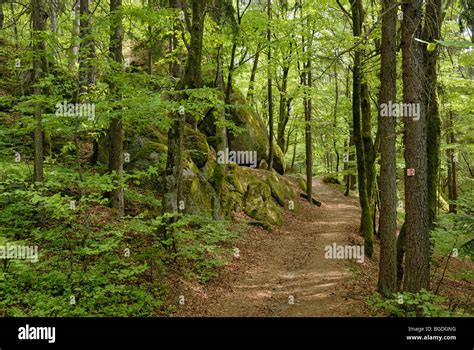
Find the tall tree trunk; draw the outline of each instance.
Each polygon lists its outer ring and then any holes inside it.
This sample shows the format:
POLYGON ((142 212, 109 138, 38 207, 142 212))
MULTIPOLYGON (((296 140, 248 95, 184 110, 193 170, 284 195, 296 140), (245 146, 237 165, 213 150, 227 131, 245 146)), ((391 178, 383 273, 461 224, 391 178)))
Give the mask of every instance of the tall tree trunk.
MULTIPOLYGON (((439 176, 441 124, 437 88, 437 71, 438 47, 434 51, 430 51, 425 47, 423 54, 424 75, 426 84, 425 91, 426 91, 425 98, 427 126, 426 132, 427 144, 427 154, 428 158, 427 162, 428 200, 430 229, 433 227, 437 212, 437 203, 438 195, 437 188, 439 176)), ((441 35, 442 15, 442 0, 426 0, 426 11, 423 30, 423 40, 429 42, 433 42, 440 39, 441 35)))
POLYGON ((268 18, 267 39, 268 50, 267 54, 267 58, 268 70, 267 69, 268 80, 267 84, 268 90, 268 106, 269 128, 269 141, 268 164, 268 170, 272 171, 273 165, 273 160, 274 148, 273 141, 274 137, 273 114, 273 99, 272 88, 273 84, 272 79, 272 71, 271 67, 272 63, 271 61, 272 57, 271 40, 271 25, 272 13, 271 0, 267 0, 267 14, 268 18))
MULTIPOLYGON (((184 205, 182 176, 183 170, 184 132, 184 126, 187 114, 184 110, 184 113, 177 113, 168 132, 168 149, 165 173, 165 186, 163 200, 163 213, 170 213, 181 212, 183 207, 180 205, 183 200, 184 205)), ((183 76, 177 85, 176 90, 182 92, 175 97, 184 104, 188 97, 184 90, 202 87, 201 64, 206 0, 192 0, 191 3, 192 14, 191 25, 189 29, 191 35, 187 58, 183 76)), ((170 7, 177 7, 178 1, 174 0, 170 0, 170 7)), ((187 118, 191 123, 195 125, 195 118, 187 118)))
MULTIPOLYGON (((123 136, 122 117, 120 113, 111 120, 109 131, 109 171, 115 174, 115 179, 118 183, 111 193, 111 200, 112 208, 115 209, 118 215, 124 216, 124 195, 123 188, 120 183, 123 178, 123 164, 124 160, 123 147, 123 136)), ((122 15, 118 12, 121 10, 122 0, 110 0, 110 13, 112 17, 110 32, 111 30, 110 40, 109 53, 114 62, 118 65, 121 70, 123 60, 122 51, 123 32, 122 25, 122 15)), ((118 98, 117 88, 112 81, 110 84, 110 89, 118 98)))
POLYGON ((420 113, 418 121, 408 116, 404 116, 404 138, 405 150, 404 155, 407 172, 405 179, 405 198, 406 250, 405 265, 406 269, 404 285, 407 292, 416 292, 423 288, 429 289, 429 227, 428 204, 427 167, 427 155, 425 127, 426 123, 423 93, 423 49, 421 44, 414 39, 421 37, 422 19, 422 0, 408 0, 401 5, 404 14, 402 26, 402 49, 403 87, 404 103, 418 105, 420 113), (408 176, 408 169, 414 169, 414 176, 408 176))
MULTIPOLYGON (((34 56, 33 57, 33 84, 35 84, 33 91, 34 95, 38 96, 42 94, 42 89, 38 86, 39 81, 48 70, 46 58, 45 45, 43 34, 46 28, 43 13, 44 9, 42 0, 32 0, 32 10, 31 14, 33 27, 33 31, 32 35, 34 56)), ((34 113, 35 122, 34 137, 34 182, 42 182, 44 177, 43 172, 43 142, 42 119, 42 107, 40 102, 35 102, 34 113)))
POLYGON ((298 134, 299 133, 295 132, 295 137, 294 142, 293 153, 292 155, 291 168, 290 168, 293 172, 295 169, 295 168, 296 152, 298 138, 298 134))
POLYGON ((74 0, 73 15, 72 31, 71 36, 72 36, 70 49, 71 51, 69 63, 69 68, 70 66, 71 70, 78 60, 79 56, 79 49, 80 41, 79 37, 80 33, 80 0, 74 0))
POLYGON ((233 72, 235 68, 235 58, 236 54, 237 44, 236 39, 237 41, 236 34, 233 39, 234 41, 233 46, 232 44, 231 54, 228 72, 226 88, 225 89, 225 102, 226 104, 230 104, 230 99, 233 87, 233 72))
POLYGON ((376 149, 375 149, 371 134, 372 130, 372 120, 371 109, 368 85, 365 81, 364 83, 361 83, 361 102, 362 124, 362 136, 364 147, 364 154, 366 169, 366 185, 368 198, 372 211, 374 208, 374 203, 375 169, 376 149))
POLYGON ((332 130, 333 146, 336 157, 336 177, 338 177, 339 169, 340 157, 339 152, 337 146, 337 141, 335 133, 337 128, 337 117, 339 98, 339 90, 338 79, 337 66, 338 65, 334 64, 334 73, 335 87, 334 85, 335 90, 334 105, 333 119, 332 130))
MULTIPOLYGON (((359 201, 361 206, 362 215, 361 222, 361 228, 364 238, 365 254, 370 257, 372 256, 373 246, 373 238, 374 234, 373 227, 371 206, 369 201, 366 184, 366 166, 363 137, 362 136, 361 113, 361 68, 362 50, 357 48, 354 54, 353 77, 353 95, 352 104, 354 141, 356 146, 358 178, 359 201)), ((353 33, 354 37, 359 38, 362 32, 362 0, 351 0, 351 8, 353 24, 353 33)))
MULTIPOLYGON (((380 117, 380 136, 383 141, 380 145, 380 218, 379 222, 380 252, 378 287, 379 292, 385 296, 390 297, 397 289, 397 271, 396 267, 397 257, 397 203, 396 170, 396 117, 380 117)), ((382 17, 381 65, 380 88, 379 104, 387 104, 396 101, 396 40, 397 18, 397 7, 396 0, 383 0, 382 17)))
MULTIPOLYGON (((451 213, 456 213, 456 204, 452 202, 457 200, 457 189, 456 168, 455 153, 453 148, 448 148, 446 151, 447 158, 448 180, 448 189, 449 211, 451 213)), ((447 145, 452 147, 456 140, 455 140, 453 120, 453 113, 451 109, 450 110, 447 117, 446 124, 446 131, 447 129, 446 137, 447 145)))
MULTIPOLYGON (((224 103, 227 107, 231 102, 232 80, 232 70, 234 69, 235 49, 233 49, 231 63, 229 69, 228 83, 227 90, 224 83, 223 54, 222 56, 223 46, 221 45, 217 50, 215 57, 217 63, 215 83, 215 87, 220 91, 224 103)), ((226 176, 226 164, 221 164, 217 163, 215 169, 212 180, 211 181, 216 192, 216 196, 213 196, 213 201, 212 205, 213 211, 213 218, 217 220, 221 219, 220 206, 220 202, 222 194, 223 183, 226 176)), ((225 152, 228 147, 227 129, 224 123, 226 115, 226 106, 219 111, 220 112, 215 114, 215 124, 217 140, 217 152, 225 152)), ((222 29, 224 25, 224 12, 222 7, 223 3, 219 0, 214 0, 214 5, 215 11, 213 12, 215 21, 219 28, 219 32, 222 33, 222 29)))
MULTIPOLYGON (((311 41, 307 43, 304 36, 302 36, 303 69, 301 73, 301 84, 304 90, 303 97, 303 102, 305 122, 305 146, 306 168, 306 185, 307 199, 312 205, 312 193, 313 185, 312 180, 313 174, 312 167, 313 169, 312 156, 312 129, 311 125, 312 113, 312 109, 311 98, 308 91, 312 84, 312 76, 311 71, 312 67, 311 62, 311 41)), ((303 6, 303 0, 300 1, 301 14, 301 18, 304 19, 303 6)))
POLYGON ((50 14, 51 30, 53 33, 57 33, 58 29, 58 20, 57 15, 58 17, 59 4, 59 0, 51 0, 50 5, 50 14))
POLYGON ((254 100, 254 95, 255 85, 256 75, 258 67, 259 62, 260 50, 260 45, 257 46, 257 51, 254 57, 250 78, 249 85, 247 93, 247 101, 249 104, 253 104, 254 100))
MULTIPOLYGON (((309 91, 307 98, 306 105, 307 105, 306 112, 305 128, 306 138, 306 173, 307 193, 309 202, 312 203, 313 181, 313 170, 312 147, 312 100, 311 96, 312 84, 312 60, 311 53, 309 51, 307 65, 306 63, 307 71, 306 77, 307 79, 306 84, 309 91)), ((310 41, 309 50, 311 50, 311 39, 310 41)))
MULTIPOLYGON (((345 174, 346 187, 346 191, 343 195, 348 196, 350 190, 355 190, 357 183, 357 178, 354 174, 350 174, 352 171, 353 167, 351 164, 355 161, 355 156, 351 149, 354 145, 353 128, 353 124, 351 120, 349 120, 349 146, 345 145, 345 153, 349 155, 348 160, 351 163, 345 162, 344 165, 344 170, 349 173, 345 174)), ((346 77, 345 92, 345 96, 348 100, 350 97, 350 69, 347 69, 346 77)))
POLYGON ((80 37, 81 39, 79 55, 79 85, 80 83, 79 95, 87 92, 88 88, 95 84, 95 77, 94 66, 92 61, 95 57, 95 47, 91 36, 92 34, 92 22, 90 10, 90 0, 80 0, 80 37))
MULTIPOLYGON (((190 39, 189 50, 183 79, 178 83, 177 90, 200 88, 203 86, 201 62, 202 60, 202 55, 204 28, 204 24, 206 0, 192 0, 191 3, 192 15, 190 33, 190 39)), ((186 113, 186 121, 191 124, 194 129, 197 130, 197 120, 193 115, 186 113)))
POLYGON ((279 109, 278 133, 277 136, 277 143, 285 155, 288 147, 286 141, 285 133, 287 124, 288 124, 289 118, 287 102, 288 102, 287 92, 288 88, 288 78, 290 67, 284 65, 282 75, 282 82, 280 94, 279 109))
MULTIPOLYGON (((183 196, 182 187, 182 175, 183 169, 182 158, 184 138, 184 126, 185 120, 182 113, 175 113, 172 124, 168 131, 168 147, 167 158, 164 181, 164 191, 162 199, 162 203, 163 213, 175 213, 181 211, 179 204, 182 200, 183 196)), ((181 66, 179 62, 174 61, 171 67, 171 73, 175 79, 181 78, 181 66)), ((172 52, 178 47, 178 40, 175 33, 170 37, 170 47, 169 51, 172 52)), ((177 12, 181 6, 179 0, 169 0, 169 6, 177 12)), ((173 33, 178 32, 178 27, 175 23, 173 26, 173 33)))

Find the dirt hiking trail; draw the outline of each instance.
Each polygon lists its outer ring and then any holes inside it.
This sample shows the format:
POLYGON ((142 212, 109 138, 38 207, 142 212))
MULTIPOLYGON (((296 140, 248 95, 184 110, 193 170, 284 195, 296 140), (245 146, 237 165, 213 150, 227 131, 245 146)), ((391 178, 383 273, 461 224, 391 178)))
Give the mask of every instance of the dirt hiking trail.
POLYGON ((254 228, 234 245, 240 250, 240 257, 227 266, 218 278, 204 286, 189 285, 185 288, 186 304, 180 306, 175 316, 231 316, 235 317, 280 316, 308 317, 313 316, 363 316, 363 301, 356 296, 350 288, 356 270, 365 266, 354 261, 331 259, 325 259, 325 246, 335 244, 340 245, 355 244, 349 240, 357 232, 360 215, 358 200, 353 197, 346 197, 337 190, 315 178, 313 182, 313 192, 315 197, 322 202, 321 207, 310 205, 304 200, 297 200, 297 210, 293 212, 285 210, 283 225, 269 232, 254 228))

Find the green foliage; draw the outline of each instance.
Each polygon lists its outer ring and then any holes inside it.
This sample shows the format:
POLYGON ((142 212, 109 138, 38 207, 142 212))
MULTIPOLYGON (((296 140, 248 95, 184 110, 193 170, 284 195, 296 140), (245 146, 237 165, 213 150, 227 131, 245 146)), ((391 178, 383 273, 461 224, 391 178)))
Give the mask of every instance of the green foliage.
POLYGON ((461 316, 461 314, 450 312, 444 304, 445 300, 443 297, 435 295, 423 288, 420 292, 414 293, 405 292, 394 294, 393 298, 384 299, 380 294, 375 293, 369 298, 367 302, 373 314, 378 316, 382 315, 400 317, 446 317, 461 316))
POLYGON ((471 243, 474 239, 474 193, 471 191, 461 193, 461 197, 456 201, 457 207, 457 213, 441 214, 438 219, 435 228, 432 232, 432 238, 435 243, 435 253, 440 255, 447 256, 456 252, 458 255, 467 257, 474 262, 474 244, 471 243))
MULTIPOLYGON (((186 274, 192 278, 196 278, 201 281, 205 282, 217 276, 218 268, 224 265, 226 261, 224 254, 230 255, 230 249, 226 249, 221 246, 221 243, 231 241, 237 237, 238 233, 228 230, 226 222, 215 221, 206 217, 193 215, 180 216, 176 222, 167 225, 167 231, 169 235, 169 239, 164 243, 174 248, 171 259, 179 264, 179 267, 184 270, 186 274)), ((158 223, 161 224, 168 216, 159 219, 158 223)))

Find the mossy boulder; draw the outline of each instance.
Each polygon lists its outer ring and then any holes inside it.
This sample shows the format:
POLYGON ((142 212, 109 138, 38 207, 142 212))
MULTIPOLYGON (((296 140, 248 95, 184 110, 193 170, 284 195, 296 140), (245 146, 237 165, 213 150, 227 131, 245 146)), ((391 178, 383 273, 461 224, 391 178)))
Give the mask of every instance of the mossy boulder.
MULTIPOLYGON (((263 121, 253 110, 247 103, 246 99, 240 91, 235 90, 231 96, 231 101, 232 105, 230 116, 231 121, 237 126, 237 131, 233 133, 230 129, 228 134, 229 148, 232 151, 248 151, 257 153, 257 161, 258 165, 264 159, 268 159, 269 145, 269 139, 266 127, 263 121)), ((284 155, 278 145, 274 144, 274 149, 273 166, 275 170, 281 174, 284 174, 286 165, 284 155)))
POLYGON ((244 200, 243 194, 235 191, 230 187, 229 188, 228 183, 224 183, 221 194, 221 202, 222 214, 225 216, 229 216, 233 212, 241 212, 243 209, 243 198, 244 200))
POLYGON ((304 175, 300 174, 291 174, 287 175, 289 178, 296 182, 301 190, 301 191, 306 192, 306 178, 304 175))
POLYGON ((244 211, 248 215, 256 220, 276 225, 280 225, 282 222, 282 213, 281 209, 271 198, 271 188, 266 182, 257 181, 249 184, 245 197, 244 211))
POLYGON ((185 207, 183 212, 190 214, 194 214, 207 215, 213 218, 213 210, 220 212, 220 206, 218 203, 217 195, 211 184, 204 178, 195 165, 185 168, 183 172, 183 195, 185 207))
POLYGON ((134 153, 130 153, 130 163, 125 163, 125 168, 132 167, 141 170, 147 170, 151 166, 157 167, 160 171, 164 171, 166 163, 167 153, 167 146, 161 143, 149 141, 142 144, 140 148, 134 153))
POLYGON ((278 175, 272 172, 268 172, 263 178, 265 182, 270 186, 272 196, 276 201, 279 205, 284 206, 286 201, 294 198, 293 192, 289 183, 285 179, 278 175))
POLYGON ((184 130, 184 142, 186 151, 189 156, 198 167, 199 168, 203 168, 209 160, 210 150, 209 146, 206 139, 205 135, 198 131, 186 126, 184 130))
POLYGON ((244 180, 243 175, 244 174, 242 170, 239 166, 231 165, 233 166, 228 166, 227 169, 225 181, 230 190, 240 193, 242 195, 244 195, 246 191, 247 190, 246 185, 243 181, 244 180))
POLYGON ((285 173, 286 165, 285 157, 283 152, 280 147, 276 144, 274 144, 273 168, 274 169, 278 172, 278 173, 283 175, 285 173))
POLYGON ((208 181, 212 183, 212 180, 215 174, 217 163, 215 160, 211 159, 199 170, 206 179, 208 181))

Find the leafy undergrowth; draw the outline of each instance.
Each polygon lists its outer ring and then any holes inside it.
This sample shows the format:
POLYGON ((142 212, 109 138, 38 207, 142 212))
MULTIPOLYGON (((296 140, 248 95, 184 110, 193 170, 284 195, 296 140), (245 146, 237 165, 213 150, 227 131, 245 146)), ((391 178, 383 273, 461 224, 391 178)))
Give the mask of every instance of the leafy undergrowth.
POLYGON ((97 174, 90 171, 85 173, 83 182, 71 171, 58 165, 46 167, 45 175, 46 183, 40 187, 30 181, 31 176, 27 165, 2 162, 0 169, 0 247, 8 249, 17 246, 38 247, 37 263, 32 259, 2 259, 0 269, 0 316, 108 316, 113 317, 167 315, 174 306, 168 300, 169 286, 167 282, 171 274, 178 274, 184 278, 203 282, 215 277, 220 266, 226 263, 223 256, 229 256, 225 243, 235 238, 238 233, 230 232, 228 223, 200 216, 183 215, 178 218, 158 216, 160 201, 153 195, 136 186, 145 174, 133 174, 127 181, 127 216, 118 219, 108 207, 108 199, 104 194, 112 189, 112 180, 110 176, 97 174), (167 231, 163 232, 164 222, 175 222, 166 225, 167 231))
POLYGON ((472 243, 474 234, 474 212, 473 208, 474 198, 474 192, 464 192, 457 202, 457 213, 441 213, 437 219, 435 228, 431 233, 431 291, 423 290, 417 293, 396 293, 392 298, 384 299, 377 293, 373 293, 368 299, 368 303, 374 315, 410 317, 418 316, 431 317, 453 317, 472 316, 474 312, 474 306, 470 297, 474 291, 472 286, 474 281, 474 248, 472 243))
POLYGON ((446 304, 446 298, 432 293, 424 289, 416 293, 403 292, 394 294, 392 298, 384 299, 379 293, 374 293, 368 300, 368 304, 371 308, 374 315, 383 316, 410 317, 453 317, 470 316, 465 314, 465 310, 451 311, 446 304))

